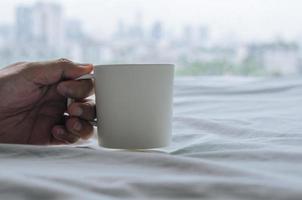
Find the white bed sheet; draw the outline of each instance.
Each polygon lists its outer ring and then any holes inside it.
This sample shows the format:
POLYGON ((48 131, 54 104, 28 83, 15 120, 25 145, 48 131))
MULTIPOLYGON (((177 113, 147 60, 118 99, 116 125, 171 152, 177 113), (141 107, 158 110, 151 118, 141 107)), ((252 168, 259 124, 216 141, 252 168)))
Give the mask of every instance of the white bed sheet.
POLYGON ((293 79, 228 78, 204 78, 184 78, 176 80, 175 89, 173 133, 173 141, 170 147, 156 151, 136 152, 117 150, 110 150, 98 147, 94 139, 81 145, 75 146, 46 147, 25 145, 16 145, 0 144, 0 199, 143 199, 284 199, 302 199, 302 80, 297 78, 293 79))

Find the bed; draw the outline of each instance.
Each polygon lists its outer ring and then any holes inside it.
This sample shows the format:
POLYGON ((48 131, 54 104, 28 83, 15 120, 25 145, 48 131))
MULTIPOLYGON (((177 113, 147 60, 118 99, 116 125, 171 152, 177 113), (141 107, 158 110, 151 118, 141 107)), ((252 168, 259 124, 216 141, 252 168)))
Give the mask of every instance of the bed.
POLYGON ((57 146, 37 146, 0 144, 0 199, 99 199, 233 199, 302 199, 302 79, 296 78, 187 77, 175 79, 175 89, 172 145, 166 148, 142 151, 110 150, 98 147, 95 138, 75 145, 57 146))

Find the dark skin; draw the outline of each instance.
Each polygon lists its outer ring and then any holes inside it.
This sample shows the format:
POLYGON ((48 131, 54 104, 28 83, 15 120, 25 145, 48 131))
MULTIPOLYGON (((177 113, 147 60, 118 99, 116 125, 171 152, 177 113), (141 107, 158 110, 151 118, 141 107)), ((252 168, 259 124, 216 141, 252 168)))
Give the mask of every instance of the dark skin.
POLYGON ((81 139, 87 139, 93 135, 93 126, 88 122, 94 120, 96 115, 94 102, 84 99, 93 93, 93 84, 91 80, 82 80, 76 81, 75 79, 85 74, 89 73, 93 70, 93 66, 89 64, 77 64, 65 59, 58 60, 45 62, 22 62, 14 64, 0 70, 0 143, 29 144, 37 144, 41 145, 73 143, 81 139), (77 100, 67 108, 66 104, 67 98, 73 98, 77 100), (64 116, 64 112, 68 112, 69 116, 64 116))

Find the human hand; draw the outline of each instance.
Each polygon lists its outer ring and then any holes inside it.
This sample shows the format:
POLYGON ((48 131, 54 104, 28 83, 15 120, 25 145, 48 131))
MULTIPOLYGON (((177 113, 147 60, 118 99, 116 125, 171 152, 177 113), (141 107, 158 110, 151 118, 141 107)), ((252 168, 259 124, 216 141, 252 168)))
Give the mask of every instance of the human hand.
POLYGON ((80 138, 87 139, 93 134, 93 126, 88 122, 96 118, 95 106, 94 102, 84 99, 91 95, 93 90, 93 84, 91 80, 83 80, 75 81, 76 78, 89 73, 93 70, 92 64, 77 64, 65 59, 60 59, 55 61, 41 62, 23 62, 17 63, 0 70, 0 143, 35 144, 63 144, 76 142, 80 138), (73 98, 77 100, 67 108, 66 105, 67 98, 73 98), (68 117, 64 116, 65 111, 69 113, 68 117))

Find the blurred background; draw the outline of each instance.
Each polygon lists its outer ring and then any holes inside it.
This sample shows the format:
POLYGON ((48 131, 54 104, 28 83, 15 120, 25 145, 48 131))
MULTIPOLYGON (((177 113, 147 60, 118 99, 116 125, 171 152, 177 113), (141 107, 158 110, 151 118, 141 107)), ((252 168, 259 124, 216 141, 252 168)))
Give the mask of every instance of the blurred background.
POLYGON ((45 1, 25 0, 0 0, 0 68, 18 61, 42 60, 65 57, 78 62, 85 62, 97 64, 116 63, 175 63, 177 67, 176 75, 183 76, 187 75, 270 76, 298 76, 302 74, 302 1, 298 0, 158 0, 147 1, 141 0, 68 0, 45 1))

